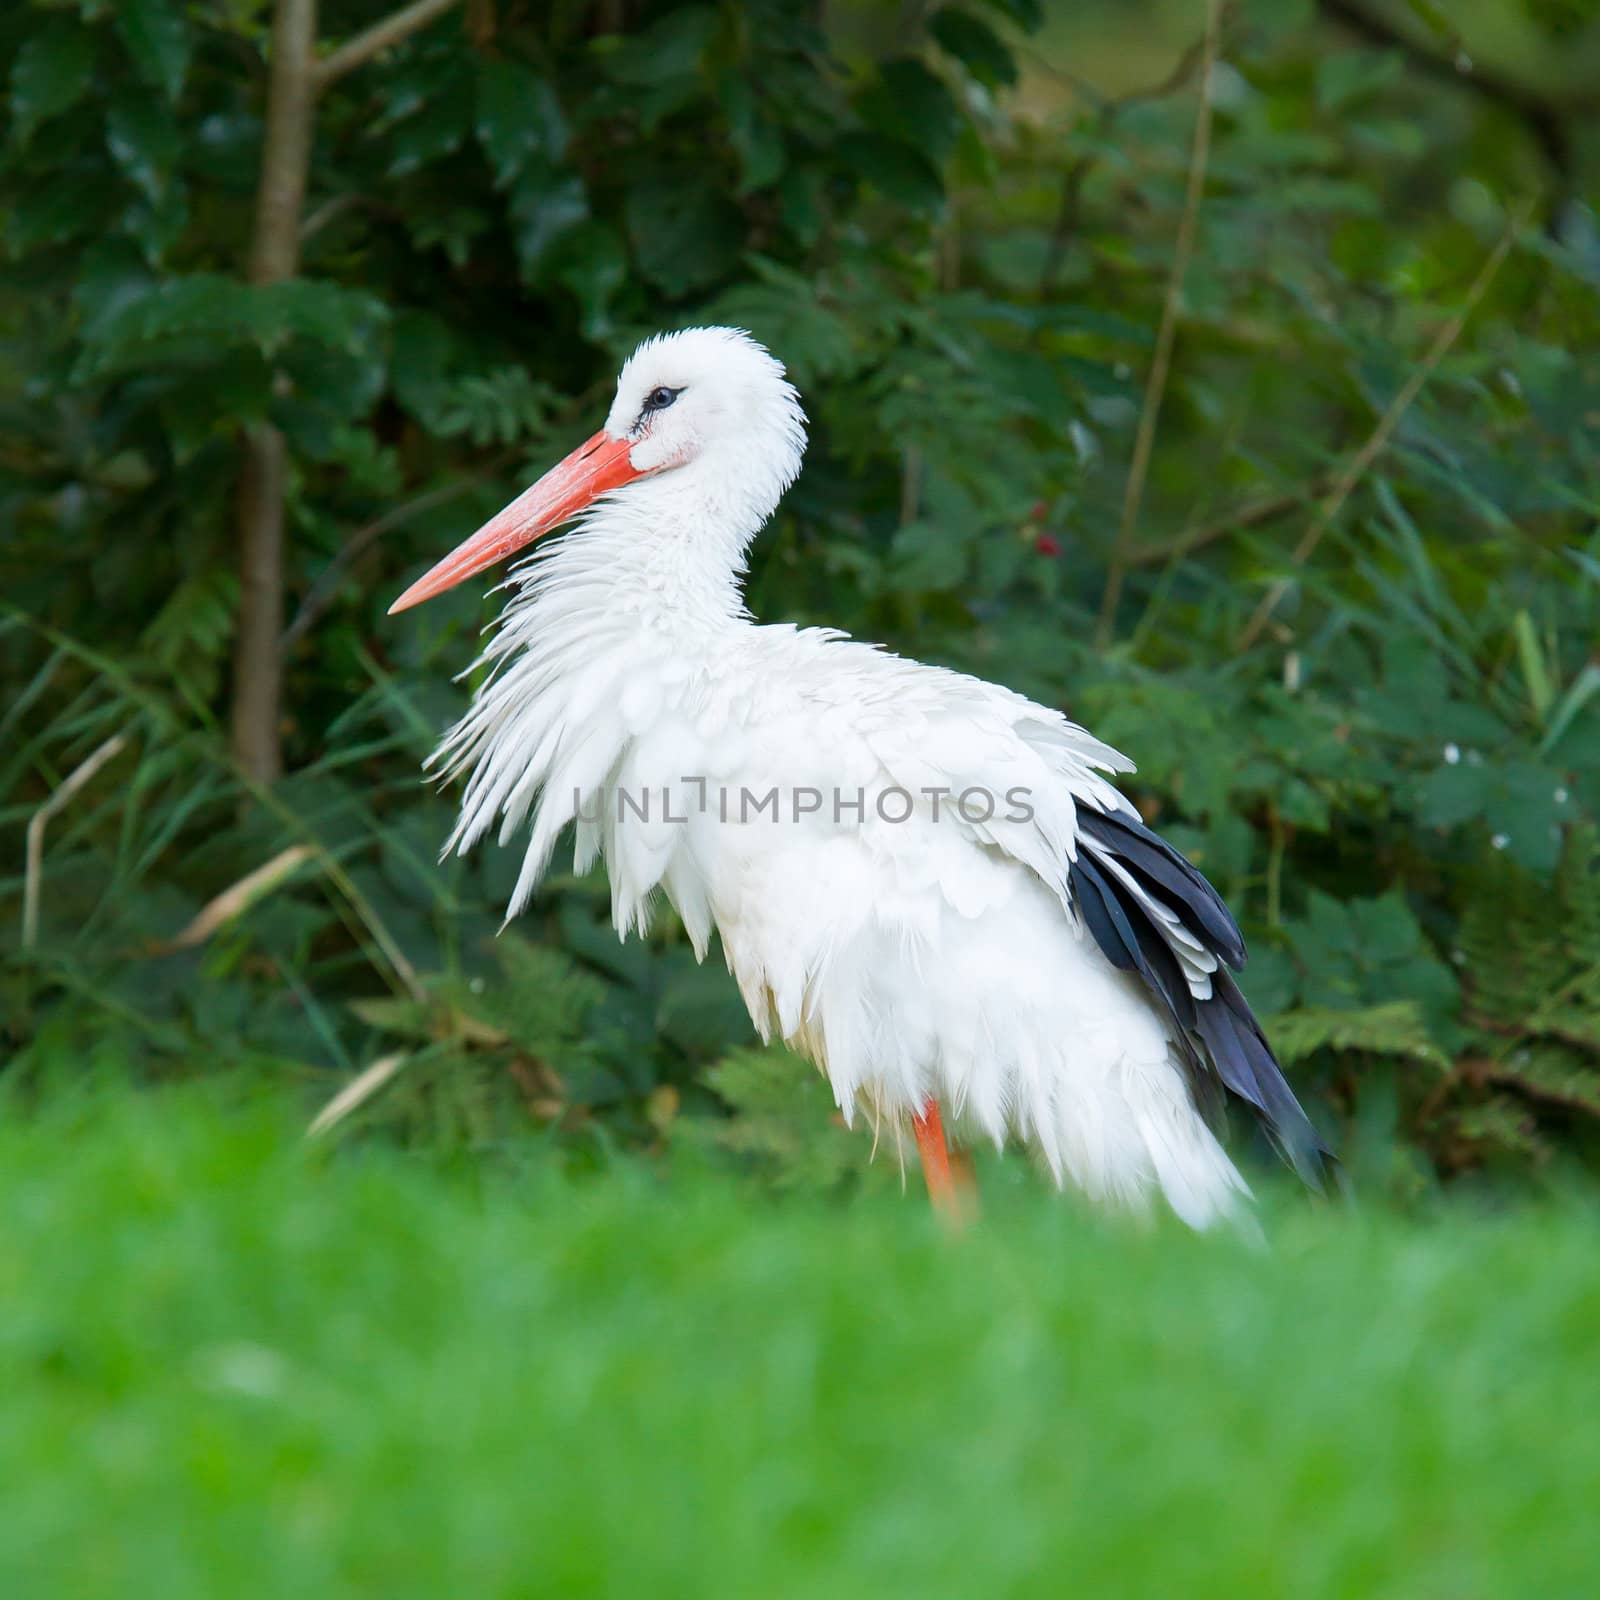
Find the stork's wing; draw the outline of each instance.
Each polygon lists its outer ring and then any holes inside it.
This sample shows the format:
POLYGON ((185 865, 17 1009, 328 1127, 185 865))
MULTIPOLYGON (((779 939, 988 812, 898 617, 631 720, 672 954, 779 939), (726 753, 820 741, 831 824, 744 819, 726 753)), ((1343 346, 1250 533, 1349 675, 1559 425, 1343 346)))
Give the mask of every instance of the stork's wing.
POLYGON ((1078 851, 1067 872, 1072 898, 1091 934, 1113 965, 1138 975, 1178 1029, 1195 1068, 1211 1072, 1229 1092, 1250 1107, 1271 1140, 1307 1182, 1320 1189, 1330 1154, 1298 1103, 1229 968, 1242 968, 1247 955, 1237 924, 1211 885, 1180 853, 1150 829, 1125 805, 1107 812, 1081 805, 1078 816, 1078 851))
POLYGON ((1250 1108, 1275 1146, 1310 1185, 1320 1187, 1331 1155, 1295 1098, 1232 974, 1247 958, 1242 936, 1226 905, 1194 866, 1148 827, 1104 773, 1132 770, 1132 763, 1059 713, 980 680, 871 652, 877 671, 857 675, 856 721, 889 772, 910 789, 939 776, 958 793, 965 784, 1020 785, 1031 797, 1026 822, 997 818, 984 825, 948 818, 981 843, 1007 852, 1057 892, 1115 967, 1139 976, 1171 1023, 1200 1091, 1217 1084, 1250 1108))

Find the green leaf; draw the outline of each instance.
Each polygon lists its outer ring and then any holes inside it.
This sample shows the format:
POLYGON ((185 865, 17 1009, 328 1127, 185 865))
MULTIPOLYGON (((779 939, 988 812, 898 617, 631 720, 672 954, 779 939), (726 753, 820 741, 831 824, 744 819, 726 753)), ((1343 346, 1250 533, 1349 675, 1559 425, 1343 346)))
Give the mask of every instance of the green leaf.
POLYGON ((1009 49, 988 24, 970 12, 957 8, 943 8, 934 13, 928 24, 929 30, 943 49, 960 61, 976 78, 992 87, 1010 85, 1017 77, 1015 61, 1009 49))
POLYGON ((469 263, 474 243, 493 228, 496 219, 486 210, 466 206, 443 209, 421 209, 408 215, 408 232, 418 250, 441 249, 455 268, 462 269, 469 263))
POLYGON ((1600 664, 1590 660, 1584 665, 1552 712, 1538 751, 1542 757, 1558 744, 1581 711, 1600 691, 1600 664))
POLYGON ((790 163, 783 173, 778 191, 784 225, 795 238, 805 245, 814 244, 823 230, 828 213, 827 190, 830 177, 820 162, 790 163))
POLYGON ((540 164, 530 167, 515 184, 509 208, 521 275, 526 283, 539 283, 554 246, 589 217, 589 203, 582 177, 540 164))
POLYGON ((1316 94, 1318 107, 1324 111, 1337 111, 1358 100, 1373 94, 1397 79, 1403 68, 1403 60, 1398 51, 1345 50, 1327 55, 1318 63, 1316 71, 1316 94))
MULTIPOLYGON (((375 327, 369 324, 359 329, 344 346, 336 346, 311 339, 295 339, 275 357, 278 369, 288 377, 296 392, 309 398, 318 409, 353 423, 367 416, 383 394, 387 373, 383 349, 375 327)), ((370 450, 377 443, 370 434, 362 434, 370 450)))
MULTIPOLYGON (((1593 1055, 1586 1057, 1579 1049, 1541 1042, 1521 1046, 1511 1052, 1497 1077, 1533 1097, 1600 1117, 1600 1070, 1593 1055)), ((1596 1032, 1596 1018, 1582 1015, 1570 1019, 1576 1029, 1590 1032, 1589 1048, 1600 1052, 1600 1033, 1596 1032)))
POLYGON ((238 576, 222 570, 193 575, 178 584, 143 631, 140 643, 160 665, 198 699, 210 699, 221 682, 222 665, 231 651, 238 603, 238 576))
POLYGON ((743 77, 732 76, 723 84, 722 103, 729 125, 729 137, 740 162, 742 178, 739 190, 741 194, 770 186, 784 170, 785 148, 781 130, 761 113, 755 96, 743 77))
POLYGON ((1301 977, 1300 991, 1308 1006, 1352 1011, 1402 998, 1419 1006, 1434 1037, 1446 1039, 1450 1019, 1460 1006, 1457 980, 1429 946, 1403 893, 1397 888, 1379 897, 1343 902, 1314 890, 1307 897, 1307 915, 1285 927, 1301 977))
POLYGON ((1437 40, 1447 43, 1454 43, 1458 37, 1457 27, 1445 6, 1438 0, 1406 0, 1407 9, 1427 27, 1437 40))
POLYGON ((900 140, 876 134, 850 134, 841 139, 836 146, 836 155, 845 168, 870 183, 887 197, 917 212, 936 212, 943 207, 945 195, 942 178, 930 161, 918 150, 900 140))
POLYGON ((1044 15, 1041 0, 987 0, 988 4, 996 11, 1028 32, 1034 31, 1041 25, 1044 15))
POLYGON ((740 216, 714 183, 704 177, 685 175, 678 179, 647 179, 635 184, 628 194, 624 213, 634 259, 643 276, 673 299, 710 286, 733 268, 744 237, 740 216))
POLYGON ((266 285, 251 285, 216 273, 197 273, 160 279, 145 293, 124 298, 114 311, 99 318, 75 370, 83 380, 149 359, 149 346, 170 341, 207 341, 220 348, 249 344, 268 355, 293 338, 310 339, 354 356, 363 356, 388 313, 382 302, 370 294, 327 282, 299 279, 266 285))
POLYGON ((1493 1152, 1520 1157, 1536 1165, 1547 1162, 1553 1152, 1549 1142, 1539 1135, 1537 1124, 1526 1103, 1512 1094, 1497 1094, 1460 1112, 1454 1121, 1458 1137, 1486 1147, 1493 1152))
POLYGON ((421 1001, 395 997, 372 997, 349 1002, 351 1011, 370 1026, 415 1043, 450 1040, 491 1047, 504 1043, 508 1035, 499 1025, 484 1020, 459 1003, 461 997, 447 990, 434 999, 421 1001))
POLYGON ((1492 771, 1485 765, 1459 762, 1438 767, 1424 782, 1420 795, 1419 820, 1428 826, 1451 827, 1485 814, 1494 781, 1492 771))
POLYGON ((1350 1011, 1326 1007, 1306 1007, 1263 1019, 1263 1027, 1277 1055, 1286 1064, 1295 1064, 1323 1049, 1405 1057, 1443 1070, 1447 1061, 1431 1039, 1421 1013, 1414 1001, 1402 1000, 1350 1011))
POLYGON ((815 1195, 837 1189, 893 1183, 897 1169, 892 1161, 871 1165, 872 1135, 859 1119, 854 1129, 846 1129, 825 1080, 813 1067, 779 1047, 764 1049, 751 1048, 732 1052, 706 1074, 707 1081, 736 1113, 730 1118, 679 1117, 670 1127, 673 1143, 724 1152, 774 1188, 815 1195))
POLYGON ((584 336, 599 343, 611 332, 610 307, 627 284, 629 272, 628 254, 619 232, 608 224, 590 220, 582 223, 563 237, 555 252, 554 278, 574 295, 581 309, 584 336))
POLYGON ((115 10, 116 26, 132 59, 144 79, 162 89, 170 101, 176 101, 181 93, 192 49, 191 28, 185 17, 181 0, 118 0, 115 10))
POLYGON ((10 199, 9 206, 0 210, 7 246, 16 254, 90 234, 100 234, 104 217, 112 215, 121 196, 118 186, 108 173, 101 172, 72 184, 54 180, 33 181, 10 199))
POLYGON ((969 566, 968 542, 940 524, 919 520, 905 524, 897 530, 892 543, 891 584, 897 589, 909 592, 954 589, 966 579, 969 566))
POLYGON ((1518 611, 1513 620, 1513 627, 1520 663, 1532 710, 1536 719, 1541 725, 1545 723, 1555 698, 1555 693, 1541 643, 1530 614, 1524 609, 1518 611))
POLYGON ((444 389, 435 397, 428 423, 442 437, 467 436, 477 445, 506 444, 543 432, 558 396, 520 367, 507 367, 488 372, 472 372, 444 389))
POLYGON ((292 336, 306 338, 355 355, 361 352, 390 314, 384 302, 368 292, 325 281, 296 279, 248 288, 247 319, 266 348, 292 336))
POLYGON ((694 84, 706 49, 719 23, 716 11, 710 6, 692 5, 673 10, 643 32, 629 36, 603 56, 604 72, 617 82, 637 87, 656 88, 676 83, 694 84))
POLYGON ((707 316, 720 323, 746 328, 770 348, 783 351, 789 368, 804 389, 819 386, 859 373, 868 354, 867 340, 844 314, 818 297, 814 281, 767 258, 752 256, 745 258, 757 281, 742 283, 717 299, 707 316))
POLYGON ((120 93, 106 114, 107 147, 119 166, 148 198, 157 202, 163 197, 180 149, 180 131, 167 105, 146 93, 120 93))
POLYGON ((709 1058, 750 1037, 749 1017, 735 984, 731 983, 721 963, 702 965, 694 960, 691 952, 681 948, 671 953, 674 957, 664 982, 655 1019, 656 1032, 692 1057, 709 1058))
POLYGON ((138 244, 146 261, 153 266, 160 265, 181 240, 190 216, 184 190, 175 183, 167 186, 158 197, 152 199, 141 194, 132 200, 123 213, 121 224, 128 237, 138 244))
POLYGON ((473 1011, 530 1051, 547 1054, 582 1036, 589 1015, 605 998, 605 988, 594 976, 580 972, 566 952, 508 933, 496 941, 495 954, 504 975, 500 981, 486 986, 481 997, 473 997, 473 1011))
POLYGON ((388 173, 397 177, 415 173, 453 154, 463 146, 473 128, 474 109, 469 87, 464 79, 454 78, 446 82, 417 109, 397 122, 390 135, 391 151, 388 173))
POLYGON ((1286 823, 1318 833, 1328 833, 1330 826, 1330 803, 1328 797, 1312 784, 1297 775, 1289 774, 1282 780, 1276 795, 1279 817, 1286 823))
POLYGON ((857 110, 868 127, 924 152, 935 163, 948 157, 964 119, 946 84, 916 59, 896 58, 880 64, 876 80, 858 97, 857 110))
POLYGON ((10 89, 12 138, 24 144, 40 124, 70 107, 93 88, 95 57, 93 34, 79 20, 54 16, 36 27, 17 53, 11 71, 10 89))
POLYGON ((159 422, 177 462, 187 464, 200 450, 221 439, 232 439, 241 424, 266 419, 272 404, 273 372, 258 350, 248 347, 208 352, 207 359, 165 371, 155 380, 156 363, 148 356, 130 365, 143 369, 145 382, 156 387, 159 422))
POLYGON ((476 86, 475 132, 493 170, 497 187, 506 188, 522 171, 531 157, 540 156, 552 163, 560 161, 566 149, 567 130, 560 104, 549 81, 517 61, 491 60, 481 69, 476 86))
POLYGON ((1430 826, 1451 827, 1480 818, 1490 829, 1495 847, 1508 850, 1512 857, 1537 873, 1550 872, 1560 855, 1562 825, 1575 814, 1571 794, 1561 771, 1530 761, 1474 761, 1470 751, 1466 760, 1439 768, 1424 781, 1420 793, 1419 819, 1430 826))

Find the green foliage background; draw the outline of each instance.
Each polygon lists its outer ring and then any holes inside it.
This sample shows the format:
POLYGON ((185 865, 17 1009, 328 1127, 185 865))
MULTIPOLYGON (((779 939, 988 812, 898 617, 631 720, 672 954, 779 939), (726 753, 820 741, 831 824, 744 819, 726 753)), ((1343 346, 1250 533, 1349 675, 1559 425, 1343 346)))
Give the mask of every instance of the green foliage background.
MULTIPOLYGON (((789 362, 815 423, 807 469, 758 549, 749 598, 761 618, 831 623, 1057 703, 1141 762, 1132 792, 1237 907, 1254 951, 1245 985, 1304 1092, 1367 1186, 1406 1196, 1456 1174, 1516 1180, 1595 1161, 1600 1078, 1600 238, 1594 207, 1600 24, 1583 0, 1353 6, 1242 0, 1224 6, 1192 255, 1176 281, 1198 97, 1203 4, 873 4, 481 3, 455 9, 332 86, 320 101, 299 277, 263 286, 244 277, 263 131, 268 8, 246 0, 14 4, 0 18, 7 111, 0 153, 0 798, 4 1045, 12 1074, 261 1072, 319 1102, 380 1061, 362 1122, 480 1147, 533 1137, 574 1160, 632 1147, 708 1151, 783 1181, 859 1183, 801 1069, 749 1048, 749 1025, 720 966, 698 969, 676 929, 618 949, 598 879, 557 878, 528 920, 495 939, 517 852, 435 864, 454 800, 421 786, 418 763, 471 688, 453 680, 496 607, 471 585, 398 620, 382 615, 396 590, 594 425, 620 359, 644 331, 717 319, 747 326, 789 362), (270 421, 290 445, 283 780, 265 789, 239 771, 224 726, 239 590, 234 532, 242 431, 270 421), (44 828, 36 935, 24 945, 25 830, 68 777, 112 737, 123 742, 44 828), (1143 504, 1124 529, 1124 498, 1151 368, 1165 368, 1143 504), (1158 338, 1169 297, 1177 314, 1169 366, 1158 338)), ((377 21, 385 7, 344 0, 320 8, 329 46, 377 21)))

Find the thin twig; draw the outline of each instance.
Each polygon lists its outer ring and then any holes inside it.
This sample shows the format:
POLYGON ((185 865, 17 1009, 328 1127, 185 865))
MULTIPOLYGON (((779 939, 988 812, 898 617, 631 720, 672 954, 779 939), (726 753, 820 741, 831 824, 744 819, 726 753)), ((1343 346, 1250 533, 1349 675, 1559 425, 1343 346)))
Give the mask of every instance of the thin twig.
POLYGON ((1170 72, 1160 80, 1143 88, 1127 91, 1112 102, 1117 108, 1129 107, 1170 97, 1185 88, 1198 72, 1203 93, 1208 91, 1211 69, 1217 55, 1217 43, 1228 4, 1209 6, 1205 32, 1188 46, 1170 72))
POLYGON ((1103 649, 1109 642, 1122 589, 1127 559, 1144 490, 1149 461, 1168 374, 1185 277, 1192 252, 1209 151, 1212 116, 1211 77, 1217 55, 1221 24, 1222 0, 1207 0, 1206 32, 1201 43, 1199 99, 1184 202, 1153 360, 1146 386, 1125 493, 1120 522, 1101 603, 1096 645, 1103 649))
POLYGON ((1138 547, 1126 553, 1125 564, 1129 569, 1157 565, 1187 556, 1238 530, 1271 520, 1327 493, 1335 480, 1329 474, 1288 490, 1248 501, 1210 521, 1194 525, 1172 539, 1138 547))
POLYGON ((127 733, 118 733, 105 740, 63 781, 33 814, 26 829, 24 899, 22 925, 22 948, 31 949, 37 941, 42 880, 44 835, 46 826, 99 771, 124 748, 128 740, 127 733))
POLYGON ((300 242, 302 246, 348 210, 371 204, 369 198, 352 190, 331 196, 303 219, 299 230, 300 242))
POLYGON ((459 4, 461 0, 416 0, 413 4, 403 7, 365 30, 312 66, 312 82, 315 92, 321 93, 338 80, 384 51, 400 43, 459 4))
POLYGON ((308 631, 333 602, 346 572, 374 543, 398 527, 458 497, 498 472, 516 453, 506 452, 479 470, 428 491, 374 519, 352 533, 309 589, 279 640, 280 652, 285 653, 308 631))
MULTIPOLYGON (((1024 46, 1022 53, 1032 65, 1059 82, 1081 98, 1090 102, 1098 113, 1108 119, 1123 109, 1169 97, 1187 86, 1204 55, 1204 34, 1187 47, 1169 72, 1153 83, 1112 96, 1106 94, 1089 81, 1039 51, 1024 46)), ((1234 8, 1236 0, 1225 0, 1222 10, 1224 21, 1234 8)))
MULTIPOLYGON (((1108 134, 1122 110, 1174 95, 1185 88, 1206 54, 1204 34, 1188 46, 1171 71, 1161 81, 1111 97, 1103 95, 1091 84, 1038 55, 1033 56, 1034 63, 1066 84, 1074 93, 1094 104, 1099 133, 1108 134)), ((1098 154, 1086 154, 1070 164, 1063 175, 1061 195, 1040 274, 1038 295, 1047 295, 1065 261, 1067 251, 1078 231, 1084 183, 1099 161, 1098 154)), ((1223 5, 1224 19, 1230 9, 1230 4, 1223 5)))
POLYGON ((1079 229, 1082 195, 1085 180, 1095 164, 1094 156, 1085 155, 1072 162, 1064 174, 1056 216, 1048 242, 1039 280, 1038 293, 1041 297, 1047 296, 1066 258, 1067 252, 1079 229))
MULTIPOLYGON (((1479 270, 1460 308, 1441 326, 1420 362, 1387 407, 1361 449, 1354 456, 1290 557, 1291 566, 1302 567, 1309 559, 1346 500, 1390 440, 1399 423, 1435 369, 1459 337, 1471 315, 1493 281, 1531 210, 1531 203, 1521 205, 1479 270)), ((1288 576, 1275 579, 1237 639, 1234 651, 1243 652, 1257 639, 1291 584, 1288 576)))
POLYGON ((920 508, 923 467, 922 451, 917 446, 909 445, 903 450, 902 461, 900 507, 900 524, 903 528, 917 518, 920 508))
POLYGON ((466 24, 469 37, 474 47, 481 50, 487 48, 494 38, 497 27, 495 0, 467 0, 467 11, 466 24))

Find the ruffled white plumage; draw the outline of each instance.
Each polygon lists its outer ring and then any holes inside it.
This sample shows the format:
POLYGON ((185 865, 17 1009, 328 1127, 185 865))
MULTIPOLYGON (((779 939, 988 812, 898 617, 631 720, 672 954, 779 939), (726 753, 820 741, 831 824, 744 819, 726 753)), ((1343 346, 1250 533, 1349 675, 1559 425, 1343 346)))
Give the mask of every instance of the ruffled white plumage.
MULTIPOLYGON (((578 866, 604 855, 619 935, 643 928, 658 894, 672 902, 701 957, 714 929, 758 1031, 783 1038, 822 1068, 847 1119, 863 1100, 892 1117, 909 1117, 935 1096, 956 1120, 998 1142, 1013 1133, 1037 1147, 1052 1173, 1098 1199, 1139 1207, 1157 1191, 1198 1227, 1231 1213, 1246 1189, 1194 1104, 1172 1029, 1134 977, 1117 970, 1085 932, 1071 901, 1067 870, 1079 847, 1079 809, 1127 810, 1107 776, 1132 764, 1054 710, 977 679, 908 661, 826 630, 756 625, 742 611, 737 582, 744 545, 795 471, 799 448, 792 433, 763 483, 721 508, 692 468, 660 474, 600 503, 577 528, 521 567, 500 625, 481 658, 491 675, 434 757, 438 771, 467 780, 451 848, 467 851, 498 824, 502 843, 529 829, 509 916, 527 906, 563 827, 575 822, 578 866), (784 816, 740 816, 739 797, 777 788, 784 816), (880 815, 875 799, 894 789, 915 802, 905 821, 880 815), (994 815, 959 807, 964 790, 993 797, 994 815), (792 815, 787 796, 817 791, 821 808, 792 815), (862 814, 833 807, 862 793, 862 814)), ((1127 889, 1151 904, 1196 995, 1209 993, 1216 959, 1150 889, 1124 870, 1127 889)))

